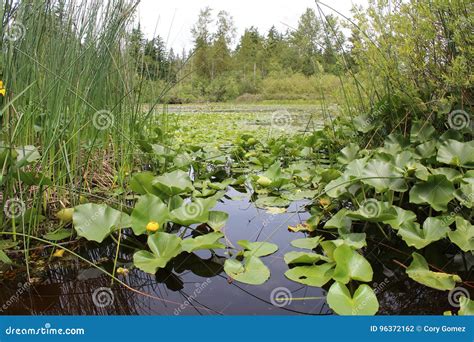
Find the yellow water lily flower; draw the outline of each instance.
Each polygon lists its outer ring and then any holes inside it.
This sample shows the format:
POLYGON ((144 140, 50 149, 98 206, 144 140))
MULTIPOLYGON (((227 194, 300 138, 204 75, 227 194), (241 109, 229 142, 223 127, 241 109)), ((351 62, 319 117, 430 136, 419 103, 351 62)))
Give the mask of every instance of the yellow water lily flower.
POLYGON ((63 249, 59 249, 55 251, 53 255, 53 257, 55 257, 60 258, 64 256, 65 250, 63 249))
POLYGON ((0 80, 0 95, 5 96, 6 96, 6 89, 4 87, 3 82, 4 81, 0 80))
POLYGON ((146 229, 149 232, 156 232, 159 228, 159 223, 158 223, 154 221, 151 221, 147 224, 146 229))
POLYGON ((118 269, 117 267, 116 273, 119 275, 127 276, 129 274, 129 270, 127 268, 119 267, 118 269))

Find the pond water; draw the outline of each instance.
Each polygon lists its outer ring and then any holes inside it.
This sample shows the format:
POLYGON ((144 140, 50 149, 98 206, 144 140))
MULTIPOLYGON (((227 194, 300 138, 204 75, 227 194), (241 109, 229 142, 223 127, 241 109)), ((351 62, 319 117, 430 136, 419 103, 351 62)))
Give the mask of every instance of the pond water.
MULTIPOLYGON (((295 283, 285 278, 284 273, 288 268, 283 259, 284 253, 295 249, 289 244, 292 239, 304 237, 302 233, 289 232, 288 226, 300 223, 309 217, 302 202, 293 203, 284 214, 273 215, 255 207, 246 194, 231 189, 216 209, 229 212, 230 216, 224 232, 229 242, 234 245, 240 239, 273 242, 279 246, 279 252, 262 259, 271 271, 271 278, 262 286, 253 286, 230 281, 222 268, 225 255, 221 250, 214 257, 210 252, 182 255, 173 261, 173 270, 160 272, 155 277, 134 269, 125 277, 119 277, 135 291, 118 284, 111 284, 110 278, 95 268, 73 257, 66 257, 60 262, 56 261, 43 265, 40 270, 36 269, 34 283, 30 285, 20 276, 1 285, 0 302, 9 304, 0 313, 11 315, 73 314, 84 315, 232 315, 322 315, 333 314, 324 300, 328 288, 316 288, 295 283), (284 302, 289 297, 293 300, 284 302)), ((450 307, 445 293, 420 286, 406 277, 399 267, 389 260, 394 257, 403 258, 382 245, 374 245, 369 242, 366 256, 374 266, 374 280, 371 284, 377 293, 381 307, 378 314, 441 314, 450 307)), ((116 249, 113 240, 106 244, 80 244, 74 249, 84 257, 111 272, 116 249)), ((119 255, 119 261, 125 266, 132 263, 132 252, 124 248, 119 255)))

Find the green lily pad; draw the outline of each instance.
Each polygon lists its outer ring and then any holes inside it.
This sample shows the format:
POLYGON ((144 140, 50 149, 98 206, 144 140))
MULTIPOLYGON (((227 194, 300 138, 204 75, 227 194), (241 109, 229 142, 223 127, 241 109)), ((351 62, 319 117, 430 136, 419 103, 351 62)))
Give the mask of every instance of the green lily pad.
POLYGON ((90 203, 87 204, 79 205, 74 208, 73 223, 75 229, 78 235, 85 238, 90 241, 95 241, 100 243, 116 229, 123 227, 125 222, 129 223, 129 216, 106 205, 101 205, 90 203))
POLYGON ((322 287, 332 278, 334 263, 326 263, 321 265, 303 266, 294 267, 286 271, 285 274, 286 277, 291 280, 302 284, 317 287, 322 287))
POLYGON ((229 217, 229 214, 225 212, 219 211, 209 211, 209 217, 207 223, 214 231, 220 231, 225 225, 229 217))
POLYGON ((413 261, 409 266, 406 271, 407 275, 412 279, 426 286, 443 291, 448 290, 453 290, 457 282, 462 282, 461 278, 457 275, 430 271, 428 264, 425 259, 421 255, 417 253, 412 253, 413 261))
POLYGON ((131 190, 141 195, 149 194, 159 195, 159 191, 152 186, 152 183, 155 177, 152 172, 142 172, 140 173, 134 174, 130 181, 130 186, 131 190))
POLYGON ((460 311, 459 309, 458 314, 458 315, 463 316, 474 316, 474 301, 465 296, 463 296, 459 298, 460 311))
POLYGON ((197 250, 201 250, 220 249, 225 248, 225 245, 224 245, 218 241, 225 236, 219 232, 215 232, 193 238, 184 239, 181 244, 183 250, 189 253, 197 250))
POLYGON ((381 160, 373 159, 367 163, 366 168, 363 170, 362 175, 363 177, 362 182, 371 186, 374 187, 375 191, 379 193, 383 193, 390 190, 401 192, 407 191, 408 187, 403 177, 402 172, 398 171, 393 164, 381 160))
POLYGON ((290 203, 290 201, 286 199, 280 197, 272 196, 263 196, 265 197, 260 197, 256 200, 255 205, 260 208, 277 207, 287 207, 290 203))
POLYGON ((317 247, 319 244, 323 239, 321 236, 317 236, 312 238, 308 238, 298 239, 291 241, 291 245, 297 248, 307 249, 311 250, 317 247))
POLYGON ((247 240, 239 240, 237 243, 247 251, 243 254, 246 256, 249 255, 253 256, 258 257, 266 256, 274 253, 278 250, 278 246, 275 244, 267 242, 250 242, 247 240))
POLYGON ((260 285, 264 283, 269 279, 270 275, 270 271, 266 265, 256 256, 249 256, 245 258, 243 264, 237 260, 233 259, 227 259, 224 264, 224 270, 229 277, 237 281, 248 284, 253 285, 260 285))
POLYGON ((133 210, 131 215, 132 225, 132 229, 135 235, 140 235, 146 233, 146 227, 149 222, 156 222, 162 227, 169 219, 169 214, 168 207, 164 204, 160 198, 151 194, 147 194, 140 197, 137 202, 133 210))
POLYGON ((171 211, 170 216, 171 220, 174 222, 184 226, 189 226, 193 224, 200 223, 204 223, 208 222, 209 218, 209 213, 210 209, 216 205, 217 201, 215 197, 210 197, 208 198, 196 198, 191 202, 183 205, 175 210, 171 211))
POLYGON ((373 271, 369 262, 359 253, 344 243, 334 250, 333 257, 336 262, 336 267, 333 276, 334 280, 347 284, 352 279, 367 282, 371 281, 373 276, 373 271))
POLYGON ((457 215, 455 219, 456 225, 456 230, 448 232, 449 239, 458 246, 461 250, 465 252, 474 251, 474 225, 468 221, 457 215))
POLYGON ((396 213, 396 217, 389 219, 384 220, 383 222, 390 225, 393 229, 397 230, 404 227, 407 227, 415 225, 417 220, 417 217, 415 213, 411 211, 402 209, 402 208, 396 206, 392 206, 394 209, 396 213))
POLYGON ((438 150, 437 161, 442 163, 456 166, 460 166, 470 168, 474 168, 474 141, 467 142, 465 143, 450 139, 442 143, 438 150))
POLYGON ((376 295, 370 286, 363 284, 358 287, 353 296, 351 296, 348 288, 343 284, 339 282, 335 282, 329 289, 327 297, 327 303, 332 310, 339 315, 375 315, 379 308, 379 304, 376 295))
POLYGON ((395 219, 397 215, 395 208, 387 202, 381 202, 374 199, 369 199, 362 203, 357 211, 348 211, 347 216, 352 219, 357 220, 371 222, 382 222, 395 219))
POLYGON ((182 240, 176 235, 162 232, 158 232, 149 236, 147 242, 151 252, 145 251, 139 251, 134 254, 133 259, 134 265, 141 270, 147 273, 154 274, 161 268, 164 268, 170 260, 178 255, 182 252, 181 244, 182 240))
POLYGON ((330 260, 326 257, 322 255, 314 253, 291 251, 293 252, 289 252, 284 255, 284 260, 286 264, 313 264, 321 260, 328 261, 330 260))
POLYGON ((333 228, 342 229, 340 228, 346 229, 350 229, 351 225, 352 227, 352 222, 351 218, 347 216, 347 215, 349 211, 348 210, 344 208, 340 210, 334 215, 325 223, 324 228, 330 229, 333 228))
POLYGON ((337 158, 340 164, 347 164, 356 159, 358 153, 360 149, 358 145, 353 143, 351 143, 340 151, 341 155, 337 158))
POLYGON ((410 203, 421 204, 429 204, 434 209, 438 211, 447 211, 447 205, 454 197, 454 192, 455 190, 453 184, 443 175, 431 175, 426 182, 419 182, 412 187, 409 193, 410 203))
POLYGON ((152 185, 161 192, 169 196, 169 197, 180 194, 192 191, 194 189, 191 180, 189 176, 186 172, 179 170, 174 171, 155 178, 153 181, 152 185))
POLYGON ((429 217, 424 221, 422 230, 418 223, 406 224, 398 230, 398 233, 407 244, 408 246, 412 246, 418 249, 424 248, 429 244, 435 241, 437 241, 447 236, 449 229, 448 217, 429 217))

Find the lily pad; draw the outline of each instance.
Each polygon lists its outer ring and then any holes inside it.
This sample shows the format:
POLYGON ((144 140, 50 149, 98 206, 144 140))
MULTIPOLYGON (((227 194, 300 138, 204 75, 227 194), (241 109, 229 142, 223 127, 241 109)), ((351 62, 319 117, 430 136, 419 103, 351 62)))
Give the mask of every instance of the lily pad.
POLYGON ((379 308, 379 304, 376 295, 370 286, 363 284, 358 287, 353 296, 351 296, 348 288, 343 284, 339 282, 335 282, 329 289, 327 297, 327 303, 332 310, 339 315, 375 315, 379 308))
POLYGON ((432 208, 438 211, 447 211, 447 205, 454 197, 454 192, 455 190, 453 184, 443 175, 431 175, 426 182, 421 182, 414 185, 409 192, 410 203, 421 204, 430 204, 432 208))
POLYGON ((169 219, 169 214, 168 207, 164 204, 160 198, 151 194, 147 194, 140 197, 135 206, 131 214, 132 226, 135 235, 140 235, 145 233, 148 222, 156 222, 162 227, 169 219))
POLYGON ((260 257, 269 255, 274 253, 278 250, 278 246, 275 244, 267 242, 250 242, 247 240, 239 240, 237 243, 247 251, 243 254, 246 256, 251 255, 251 256, 260 257))
POLYGON ((429 266, 424 257, 417 253, 412 253, 413 261, 409 266, 406 271, 407 275, 412 279, 426 286, 443 291, 448 290, 453 290, 457 282, 461 282, 462 280, 458 275, 439 272, 434 272, 429 270, 429 266))
POLYGON ((289 279, 296 282, 306 285, 317 287, 322 287, 332 278, 334 263, 326 263, 321 265, 303 266, 294 267, 290 269, 285 272, 285 276, 289 279))
POLYGON ((243 264, 237 260, 233 259, 226 259, 224 266, 224 270, 229 277, 237 281, 248 284, 253 285, 260 285, 264 283, 269 279, 270 275, 270 271, 266 265, 256 256, 249 256, 245 258, 243 264))
POLYGON ((403 178, 402 172, 398 171, 393 164, 381 160, 373 159, 367 163, 366 167, 363 171, 363 177, 362 182, 371 186, 375 189, 376 192, 381 193, 391 190, 401 192, 408 190, 408 186, 403 178))
POLYGON ((85 238, 90 241, 95 241, 100 243, 116 229, 123 227, 125 222, 129 222, 129 216, 106 205, 100 205, 91 203, 80 205, 75 207, 73 218, 73 225, 78 235, 85 238))
POLYGON ((170 197, 176 195, 192 191, 194 189, 191 180, 189 176, 186 172, 179 170, 174 171, 155 178, 152 184, 156 188, 161 192, 164 193, 170 197))
POLYGON ((162 232, 158 232, 148 237, 148 241, 147 242, 151 252, 145 251, 139 251, 134 254, 133 259, 134 265, 141 270, 147 273, 154 274, 161 268, 164 268, 170 260, 178 255, 182 252, 181 244, 182 240, 176 235, 162 232))
POLYGON ((343 244, 335 249, 333 256, 336 262, 336 266, 333 277, 337 281, 347 284, 352 279, 367 282, 371 281, 373 276, 373 271, 369 262, 361 255, 356 251, 347 245, 343 244))
POLYGON ((406 224, 398 230, 398 233, 407 244, 409 246, 413 246, 418 249, 424 248, 431 243, 439 240, 445 237, 449 230, 448 217, 430 217, 425 220, 422 230, 418 223, 406 224))
POLYGON ((182 249, 187 252, 190 253, 194 251, 198 250, 221 249, 226 247, 224 245, 218 241, 225 236, 219 232, 214 232, 204 235, 193 238, 189 238, 182 241, 182 249))
POLYGON ((176 223, 180 224, 184 226, 189 226, 193 224, 200 223, 204 223, 208 222, 209 218, 209 212, 211 208, 215 206, 217 202, 213 196, 208 198, 197 198, 190 202, 183 205, 175 210, 171 211, 170 216, 171 220, 176 223))
POLYGON ((437 157, 437 161, 447 164, 456 166, 460 166, 470 168, 474 168, 474 141, 467 142, 465 143, 450 139, 447 140, 439 147, 437 157))
POLYGON ((328 261, 330 260, 326 257, 322 255, 314 253, 291 251, 293 252, 289 252, 284 255, 284 260, 286 264, 313 264, 321 260, 328 261))
POLYGON ((468 221, 457 215, 455 219, 456 225, 456 230, 448 232, 449 239, 458 246, 461 250, 465 252, 474 251, 474 225, 468 221))
POLYGON ((321 236, 317 236, 312 238, 308 238, 298 239, 291 241, 291 245, 297 248, 307 249, 311 250, 317 247, 319 244, 323 239, 321 236))
POLYGON ((229 217, 229 214, 225 212, 219 211, 209 211, 209 217, 207 223, 214 231, 220 231, 225 225, 229 217))

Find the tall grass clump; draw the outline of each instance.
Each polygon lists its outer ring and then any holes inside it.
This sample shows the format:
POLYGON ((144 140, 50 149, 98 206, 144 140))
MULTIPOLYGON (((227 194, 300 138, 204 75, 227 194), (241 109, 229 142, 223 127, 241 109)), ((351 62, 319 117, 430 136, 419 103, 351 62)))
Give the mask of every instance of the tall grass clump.
POLYGON ((120 194, 121 182, 131 167, 137 134, 143 130, 140 114, 140 79, 136 78, 137 62, 129 57, 129 30, 137 2, 127 0, 93 1, 65 1, 5 0, 0 5, 0 17, 2 21, 0 31, 0 74, 5 87, 5 96, 0 96, 0 151, 1 173, 0 178, 2 211, 0 222, 4 230, 28 227, 29 233, 35 233, 39 222, 59 209, 77 204, 83 196, 101 196, 105 190, 113 190, 115 195, 120 194), (16 208, 7 208, 14 201, 16 208), (21 222, 17 211, 22 211, 21 222))

